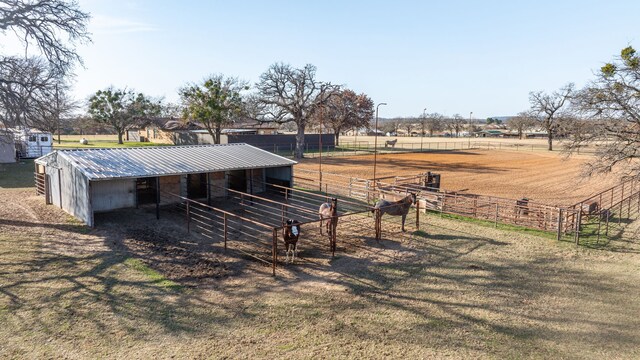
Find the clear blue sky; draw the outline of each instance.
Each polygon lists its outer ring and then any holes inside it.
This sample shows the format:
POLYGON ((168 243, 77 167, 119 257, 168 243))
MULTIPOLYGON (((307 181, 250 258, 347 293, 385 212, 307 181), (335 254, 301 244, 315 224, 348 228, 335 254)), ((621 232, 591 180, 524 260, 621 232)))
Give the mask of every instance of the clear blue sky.
POLYGON ((419 116, 426 106, 428 112, 468 115, 472 111, 477 118, 514 114, 528 108, 528 92, 534 90, 552 91, 571 81, 580 87, 593 77, 593 72, 627 45, 640 46, 640 1, 424 1, 133 1, 81 0, 79 5, 93 16, 90 27, 94 42, 80 49, 86 68, 77 70, 76 97, 83 98, 106 86, 127 87, 177 102, 177 89, 185 83, 201 80, 206 74, 219 73, 237 76, 253 83, 273 62, 285 62, 300 67, 307 63, 316 64, 318 79, 344 85, 358 92, 365 92, 376 102, 388 102, 388 106, 380 108, 380 117, 419 116))

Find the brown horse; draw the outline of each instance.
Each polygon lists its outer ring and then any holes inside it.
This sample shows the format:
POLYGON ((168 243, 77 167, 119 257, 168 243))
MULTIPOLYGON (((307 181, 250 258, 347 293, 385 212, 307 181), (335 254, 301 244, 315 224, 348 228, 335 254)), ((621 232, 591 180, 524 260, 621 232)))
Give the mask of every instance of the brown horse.
POLYGON ((319 209, 320 227, 320 232, 322 236, 323 234, 322 228, 325 219, 327 219, 326 226, 327 232, 329 237, 332 238, 333 233, 333 229, 337 224, 338 219, 337 216, 337 198, 332 198, 330 203, 325 203, 321 204, 319 209), (333 222, 337 222, 334 224, 333 222))
POLYGON ((290 252, 292 253, 291 262, 294 262, 297 252, 297 243, 299 238, 300 232, 300 222, 292 219, 288 219, 285 226, 283 228, 283 237, 285 244, 286 253, 286 257, 285 262, 289 262, 289 256, 290 252))
POLYGON ((393 139, 395 140, 389 140, 385 141, 385 148, 389 146, 389 145, 393 148, 395 148, 396 142, 397 144, 398 139, 393 139))
POLYGON ((374 207, 371 211, 375 213, 377 209, 379 218, 375 220, 381 219, 382 215, 387 214, 394 216, 402 216, 402 231, 405 232, 405 220, 411 206, 416 203, 417 198, 415 193, 411 193, 400 200, 394 202, 382 199, 377 202, 374 207))

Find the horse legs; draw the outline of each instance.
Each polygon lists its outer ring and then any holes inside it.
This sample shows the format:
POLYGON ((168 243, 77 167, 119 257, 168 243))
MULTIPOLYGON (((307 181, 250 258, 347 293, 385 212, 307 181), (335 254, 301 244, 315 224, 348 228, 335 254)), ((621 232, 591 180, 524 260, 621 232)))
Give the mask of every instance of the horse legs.
POLYGON ((320 234, 323 235, 323 217, 322 215, 318 216, 320 217, 320 234))
POLYGON ((286 264, 289 260, 289 245, 287 242, 285 245, 286 255, 285 262, 286 264))
POLYGON ((403 232, 407 231, 405 229, 405 224, 406 216, 408 215, 404 214, 406 215, 402 215, 402 232, 403 232))

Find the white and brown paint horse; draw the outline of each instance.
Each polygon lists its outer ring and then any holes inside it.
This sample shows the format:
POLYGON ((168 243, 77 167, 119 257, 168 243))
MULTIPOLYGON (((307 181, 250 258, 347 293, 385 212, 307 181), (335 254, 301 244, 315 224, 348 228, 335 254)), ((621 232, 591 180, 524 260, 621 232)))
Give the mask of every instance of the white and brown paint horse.
POLYGON ((397 201, 390 201, 383 199, 379 200, 371 211, 375 213, 378 218, 375 219, 377 224, 381 219, 384 214, 388 214, 392 216, 402 216, 402 231, 405 232, 405 223, 406 217, 412 205, 416 203, 417 197, 415 193, 410 193, 405 197, 397 201))
POLYGON ((321 204, 318 211, 320 220, 320 234, 323 235, 323 225, 326 218, 326 226, 327 234, 331 239, 333 235, 333 230, 337 225, 338 218, 337 217, 337 198, 332 198, 330 202, 325 203, 321 204))
POLYGON ((291 262, 294 262, 297 252, 298 252, 297 243, 299 239, 300 231, 300 222, 296 220, 292 219, 288 219, 283 227, 283 237, 285 244, 286 253, 286 257, 285 262, 289 262, 289 254, 292 253, 291 262))

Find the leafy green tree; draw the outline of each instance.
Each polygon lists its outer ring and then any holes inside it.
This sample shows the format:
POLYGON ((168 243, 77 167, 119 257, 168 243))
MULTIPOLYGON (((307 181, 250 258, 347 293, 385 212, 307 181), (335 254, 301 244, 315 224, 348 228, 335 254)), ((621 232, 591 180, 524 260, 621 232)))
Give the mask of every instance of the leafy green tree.
POLYGON ((237 117, 241 115, 243 108, 243 102, 241 91, 249 89, 246 83, 234 77, 226 77, 220 74, 209 76, 204 80, 202 84, 193 84, 185 86, 179 91, 182 102, 184 116, 189 119, 202 125, 212 137, 215 144, 219 144, 223 127, 232 123, 237 117))
POLYGON ((161 107, 160 101, 155 101, 141 93, 135 93, 134 91, 126 89, 115 89, 111 87, 104 90, 100 90, 90 97, 88 111, 94 121, 99 124, 103 124, 112 128, 118 135, 118 143, 123 144, 123 134, 130 128, 138 124, 145 119, 159 114, 161 107))

